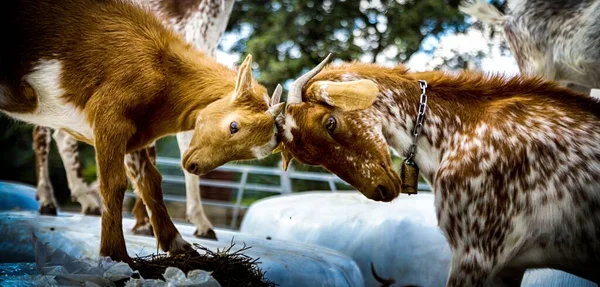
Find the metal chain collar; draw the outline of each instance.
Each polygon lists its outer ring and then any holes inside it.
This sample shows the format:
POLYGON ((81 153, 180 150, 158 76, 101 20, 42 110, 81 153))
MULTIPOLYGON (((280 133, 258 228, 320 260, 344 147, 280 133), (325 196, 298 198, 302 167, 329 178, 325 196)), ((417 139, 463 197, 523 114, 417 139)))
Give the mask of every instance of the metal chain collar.
POLYGON ((408 156, 406 157, 406 161, 412 160, 416 152, 417 146, 417 141, 422 129, 424 121, 425 116, 425 112, 427 108, 427 97, 426 90, 428 86, 426 80, 419 80, 419 85, 422 91, 420 98, 420 102, 417 117, 413 131, 413 142, 408 150, 408 156))

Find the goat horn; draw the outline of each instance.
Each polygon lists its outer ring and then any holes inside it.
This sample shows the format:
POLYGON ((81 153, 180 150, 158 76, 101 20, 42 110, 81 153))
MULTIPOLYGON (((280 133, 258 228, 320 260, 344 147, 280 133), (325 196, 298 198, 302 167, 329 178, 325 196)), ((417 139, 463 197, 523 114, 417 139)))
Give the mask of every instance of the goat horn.
POLYGON ((282 87, 279 83, 273 93, 272 97, 271 98, 271 106, 272 106, 279 103, 280 102, 280 98, 282 93, 282 87))
POLYGON ((331 54, 330 52, 325 59, 319 64, 314 68, 297 79, 290 85, 287 102, 289 104, 299 103, 302 102, 302 90, 305 84, 317 74, 321 71, 330 58, 331 54))

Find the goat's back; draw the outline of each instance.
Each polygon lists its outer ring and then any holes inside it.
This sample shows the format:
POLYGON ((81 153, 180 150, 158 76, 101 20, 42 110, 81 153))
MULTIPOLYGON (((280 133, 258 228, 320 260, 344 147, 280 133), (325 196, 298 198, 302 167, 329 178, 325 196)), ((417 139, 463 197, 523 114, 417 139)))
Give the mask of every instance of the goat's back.
POLYGON ((143 61, 145 57, 157 57, 148 51, 158 50, 167 43, 166 39, 172 36, 161 24, 155 16, 128 1, 110 0, 99 1, 92 0, 55 1, 43 0, 21 0, 17 1, 3 1, 0 5, 2 34, 6 44, 0 45, 0 72, 3 77, 26 75, 39 59, 53 59, 66 60, 76 66, 67 68, 76 68, 83 76, 93 70, 106 68, 112 64, 130 64, 134 61, 143 61))
POLYGON ((109 80, 123 88, 149 95, 155 94, 162 84, 160 80, 162 65, 168 57, 167 53, 173 45, 187 45, 179 36, 164 27, 154 14, 129 1, 111 0, 79 0, 65 1, 35 0, 20 0, 18 1, 3 1, 0 5, 0 11, 3 11, 1 28, 7 43, 0 46, 0 82, 17 87, 24 76, 31 73, 41 60, 55 60, 61 63, 61 84, 66 91, 67 101, 75 103, 79 107, 85 106, 97 87, 109 80))

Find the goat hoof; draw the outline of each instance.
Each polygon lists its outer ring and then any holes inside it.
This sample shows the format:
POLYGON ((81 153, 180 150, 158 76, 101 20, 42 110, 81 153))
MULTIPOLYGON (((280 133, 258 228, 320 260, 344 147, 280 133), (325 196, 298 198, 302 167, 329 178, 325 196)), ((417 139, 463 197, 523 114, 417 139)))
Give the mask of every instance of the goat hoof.
POLYGON ((152 226, 149 222, 145 224, 135 224, 137 225, 132 228, 132 233, 136 235, 140 235, 149 236, 153 237, 154 235, 152 226))
MULTIPOLYGON (((181 254, 187 254, 194 255, 194 250, 195 251, 193 247, 190 243, 184 241, 179 243, 181 243, 181 245, 176 248, 173 248, 173 250, 169 250, 169 255, 171 256, 175 256, 181 254)), ((198 256, 197 252, 195 252, 198 256)))
POLYGON ((199 238, 209 239, 213 240, 217 240, 216 234, 212 228, 210 228, 205 232, 201 234, 197 229, 194 233, 194 237, 195 236, 199 238))
POLYGON ((100 216, 101 215, 101 211, 100 207, 88 207, 83 210, 83 214, 86 215, 100 216))
POLYGON ((57 214, 57 209, 54 205, 50 204, 48 205, 41 205, 39 209, 39 213, 42 215, 47 215, 56 216, 57 214))

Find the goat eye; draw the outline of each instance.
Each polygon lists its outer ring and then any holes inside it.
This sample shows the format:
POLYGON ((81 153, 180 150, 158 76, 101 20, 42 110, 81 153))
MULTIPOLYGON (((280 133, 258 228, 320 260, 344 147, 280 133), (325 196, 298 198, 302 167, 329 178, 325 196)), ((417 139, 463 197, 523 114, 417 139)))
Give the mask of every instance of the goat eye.
POLYGON ((239 130, 239 126, 237 122, 235 121, 234 121, 230 123, 230 130, 231 134, 234 134, 238 132, 239 130))
POLYGON ((337 123, 336 119, 333 117, 329 117, 325 124, 325 128, 330 132, 332 132, 336 129, 337 123))

